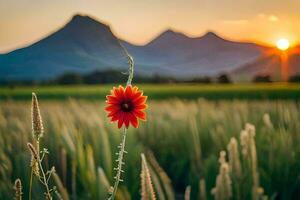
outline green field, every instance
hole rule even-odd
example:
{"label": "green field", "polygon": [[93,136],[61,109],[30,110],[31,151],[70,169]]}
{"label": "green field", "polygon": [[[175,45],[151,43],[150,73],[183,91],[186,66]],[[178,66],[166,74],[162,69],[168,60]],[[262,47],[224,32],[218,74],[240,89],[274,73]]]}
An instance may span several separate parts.
{"label": "green field", "polygon": [[[155,193],[158,200],[184,200],[185,189],[191,187],[191,199],[210,200],[218,200],[217,195],[230,197],[221,199],[244,200],[298,200],[300,196],[300,108],[299,103],[300,85],[278,84],[243,85],[143,85],[139,86],[149,96],[148,121],[142,123],[138,129],[129,128],[126,144],[125,171],[121,178],[125,180],[120,185],[116,200],[130,200],[141,199],[141,153],[145,153]],[[116,125],[109,122],[104,111],[104,98],[113,85],[99,86],[38,87],[0,88],[0,107],[0,199],[13,199],[13,183],[16,178],[20,178],[23,184],[23,199],[28,199],[31,157],[26,144],[33,141],[31,126],[31,108],[30,101],[32,90],[38,94],[45,130],[41,143],[51,153],[44,158],[44,167],[49,169],[54,165],[60,181],[51,179],[48,183],[51,187],[58,184],[59,192],[70,199],[84,200],[106,199],[110,186],[114,181],[114,171],[117,147],[121,139],[121,132]],[[43,199],[44,188],[35,177],[33,181],[33,199]],[[221,151],[225,151],[227,156],[219,158]],[[247,123],[253,124],[256,130],[253,134],[253,127]]]}
{"label": "green field", "polygon": [[[188,84],[142,85],[139,86],[149,98],[154,100],[159,99],[180,98],[187,99],[196,99],[200,97],[213,100],[224,99],[300,99],[300,84],[274,83],[272,84],[230,84],[226,85],[214,84],[205,85],[197,84]],[[0,87],[0,100],[10,99],[21,100],[30,100],[32,91],[36,92],[39,96],[40,99],[65,99],[69,98],[84,99],[96,99],[94,100],[104,99],[105,95],[108,93],[112,86],[113,85],[96,85],[92,86],[88,85],[82,85],[80,86],[49,86],[27,87]]]}
{"label": "green field", "polygon": [[[229,156],[233,152],[226,147],[232,137],[236,138],[238,157],[234,158],[240,162],[240,167],[234,168],[235,164],[230,164],[233,158],[225,157],[231,168],[230,174],[231,183],[232,199],[247,200],[259,195],[259,199],[300,199],[300,184],[299,180],[300,170],[300,141],[299,132],[300,110],[298,102],[286,100],[271,101],[267,100],[253,101],[241,100],[227,101],[208,101],[203,99],[188,101],[172,99],[174,100],[149,101],[148,121],[142,123],[139,129],[129,129],[126,147],[127,153],[125,159],[125,171],[118,195],[118,200],[140,199],[140,154],[145,153],[148,161],[154,187],[158,199],[183,199],[184,190],[189,184],[191,188],[191,199],[215,199],[211,192],[216,184],[216,178],[219,172],[218,152],[225,150]],[[106,199],[109,187],[113,182],[116,146],[120,141],[120,130],[116,129],[116,124],[111,124],[105,116],[103,109],[104,104],[100,101],[72,100],[63,101],[40,101],[41,108],[45,129],[45,135],[42,139],[43,146],[49,149],[50,154],[46,156],[45,167],[55,166],[62,183],[70,198],[75,199]],[[25,143],[32,142],[30,111],[30,102],[16,101],[3,101],[0,105],[0,199],[12,199],[12,184],[16,178],[20,178],[23,183],[24,198],[27,199],[29,185],[30,165],[30,154]],[[254,144],[245,142],[241,133],[248,121],[256,127],[256,133],[253,139]],[[34,178],[33,187],[33,199],[43,199],[43,188]]]}

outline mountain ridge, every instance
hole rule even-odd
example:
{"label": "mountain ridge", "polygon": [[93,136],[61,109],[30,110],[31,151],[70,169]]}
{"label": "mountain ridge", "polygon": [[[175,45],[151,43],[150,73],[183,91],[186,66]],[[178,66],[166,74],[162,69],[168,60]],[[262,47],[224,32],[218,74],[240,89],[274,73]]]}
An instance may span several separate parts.
{"label": "mountain ridge", "polygon": [[64,26],[40,40],[26,47],[15,50],[6,54],[0,54],[0,80],[28,79],[41,80],[53,79],[57,76],[67,72],[88,73],[95,70],[115,69],[124,70],[127,68],[127,61],[122,46],[124,46],[135,59],[137,73],[147,75],[160,74],[184,79],[200,76],[214,75],[225,72],[230,73],[244,65],[253,62],[264,54],[271,47],[268,47],[249,42],[238,42],[225,39],[214,32],[209,31],[200,36],[194,37],[187,36],[186,34],[170,29],[164,31],[145,45],[135,45],[123,40],[119,40],[111,30],[109,25],[98,21],[87,15],[76,14]]}
{"label": "mountain ridge", "polygon": [[[243,43],[226,40],[214,33],[210,31],[203,35],[198,37],[189,37],[182,33],[168,29],[167,29],[147,44],[143,46],[137,46],[123,41],[122,43],[136,59],[136,63],[140,65],[147,65],[148,67],[161,74],[175,76],[180,73],[182,78],[187,77],[203,75],[210,75],[219,73],[225,71],[231,71],[231,69],[237,67],[244,62],[249,61],[262,53],[263,50],[268,48],[252,43]],[[152,73],[149,69],[148,71],[144,71],[144,73]],[[220,57],[217,60],[213,57],[214,53],[216,57]],[[241,58],[234,56],[238,54]]]}
{"label": "mountain ridge", "polygon": [[[66,25],[42,39],[26,47],[4,54],[0,58],[1,67],[0,65],[0,79],[32,79],[36,80],[51,79],[65,72],[75,72],[82,73],[97,69],[101,66],[112,67],[117,67],[119,68],[126,65],[126,59],[122,48],[119,43],[117,37],[113,34],[108,26],[97,21],[87,16],[75,15]],[[36,77],[32,75],[36,73]]]}

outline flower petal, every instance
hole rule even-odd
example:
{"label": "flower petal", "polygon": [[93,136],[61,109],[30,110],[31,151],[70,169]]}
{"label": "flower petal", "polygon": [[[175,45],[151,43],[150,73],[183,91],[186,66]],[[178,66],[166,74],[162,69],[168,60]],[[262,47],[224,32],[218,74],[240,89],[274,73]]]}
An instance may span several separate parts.
{"label": "flower petal", "polygon": [[132,90],[132,85],[131,87],[130,85],[126,87],[125,92],[125,97],[127,100],[132,98],[133,93]]}
{"label": "flower petal", "polygon": [[143,120],[146,120],[146,114],[143,112],[139,110],[134,110],[133,112],[135,116]]}
{"label": "flower petal", "polygon": [[134,94],[138,91],[138,87],[134,86],[133,88],[132,86],[132,91]]}
{"label": "flower petal", "polygon": [[105,107],[105,110],[109,112],[110,111],[114,111],[119,109],[119,106],[117,106],[113,104],[111,105],[109,105]]}
{"label": "flower petal", "polygon": [[119,112],[118,112],[114,115],[112,116],[111,121],[113,122],[119,120],[121,112],[120,110]]}
{"label": "flower petal", "polygon": [[145,103],[148,97],[146,96],[142,96],[138,98],[133,101],[133,103],[137,105],[138,103],[138,105],[141,104]]}
{"label": "flower petal", "polygon": [[124,122],[127,129],[129,126],[129,113],[124,113]]}
{"label": "flower petal", "polygon": [[124,96],[124,89],[120,84],[118,88],[114,88],[113,91],[114,89],[114,95],[118,98],[123,98]]}
{"label": "flower petal", "polygon": [[118,114],[119,111],[120,113],[120,109],[117,109],[113,111],[110,111],[108,115],[106,116],[111,117],[112,117],[117,114]]}
{"label": "flower petal", "polygon": [[132,127],[138,128],[139,123],[138,122],[137,118],[133,113],[129,113],[130,123],[134,126]]}
{"label": "flower petal", "polygon": [[135,109],[139,110],[143,110],[147,108],[149,106],[146,104],[142,104],[135,106]]}
{"label": "flower petal", "polygon": [[118,123],[118,128],[120,129],[122,126],[124,122],[124,113],[122,112],[120,112]]}
{"label": "flower petal", "polygon": [[142,96],[144,94],[140,91],[138,91],[134,93],[132,97],[132,100],[134,100]]}
{"label": "flower petal", "polygon": [[107,100],[107,103],[112,104],[119,104],[120,103],[120,99],[113,95],[108,95],[106,96]]}

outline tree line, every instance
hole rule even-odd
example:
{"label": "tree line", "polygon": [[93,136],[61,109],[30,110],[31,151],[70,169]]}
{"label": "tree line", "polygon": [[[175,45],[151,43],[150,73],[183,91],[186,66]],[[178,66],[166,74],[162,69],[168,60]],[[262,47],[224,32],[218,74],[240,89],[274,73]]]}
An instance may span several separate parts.
{"label": "tree line", "polygon": [[[86,84],[102,84],[117,83],[121,83],[126,81],[126,75],[118,70],[105,70],[103,71],[95,71],[87,74],[83,74],[72,72],[65,73],[61,75],[54,79],[46,81],[33,81],[29,80],[23,81],[4,81],[0,82],[1,85],[63,85]],[[135,83],[151,83],[155,84],[164,83],[201,83],[206,84],[217,83],[228,84],[233,82],[229,74],[223,73],[213,77],[208,76],[198,77],[187,79],[180,79],[169,76],[162,75],[158,74],[154,74],[150,76],[147,76],[139,74],[135,74]],[[268,83],[273,82],[272,77],[268,75],[257,75],[253,77],[252,82],[257,83]],[[291,82],[300,82],[300,75],[296,75],[290,77],[288,81]]]}

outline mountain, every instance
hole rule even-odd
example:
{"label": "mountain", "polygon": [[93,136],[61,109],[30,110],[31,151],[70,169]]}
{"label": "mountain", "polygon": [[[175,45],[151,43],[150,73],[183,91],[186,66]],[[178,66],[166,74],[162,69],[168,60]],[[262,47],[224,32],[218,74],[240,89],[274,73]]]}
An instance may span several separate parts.
{"label": "mountain", "polygon": [[162,33],[146,45],[140,46],[134,45],[124,41],[119,42],[118,38],[111,32],[110,27],[87,16],[79,15],[75,15],[65,26],[41,40],[29,46],[0,56],[0,80],[44,80],[51,79],[66,72],[86,73],[97,70],[114,69],[120,69],[125,70],[127,67],[127,63],[122,45],[127,49],[130,54],[134,57],[136,65],[135,69],[137,73],[147,75],[158,74],[172,76],[179,78],[188,78],[207,75],[213,75],[225,72],[231,72],[239,67],[256,60],[262,56],[269,48],[252,43],[237,42],[226,40],[211,31],[202,36],[193,38],[172,30],[168,30]]}
{"label": "mountain", "polygon": [[[282,73],[286,73],[288,77],[294,76],[300,74],[300,46],[296,46],[285,53],[280,52],[279,50],[273,50],[259,57],[253,61],[247,63],[232,71],[231,74],[235,81],[251,81],[255,76],[262,75],[267,75],[271,76],[272,80],[277,81],[282,80]],[[283,69],[287,72],[282,72]]]}
{"label": "mountain", "polygon": [[246,43],[229,41],[224,39],[212,32],[207,32],[204,36],[192,38],[185,35],[171,30],[167,30],[150,42],[144,46],[136,46],[123,41],[122,43],[134,57],[137,66],[141,69],[142,73],[155,73],[179,77],[191,77],[207,75],[214,75],[223,72],[228,72],[261,56],[268,48],[252,43]]}
{"label": "mountain", "polygon": [[25,80],[29,79],[40,80],[51,79],[65,72],[71,72],[86,73],[97,69],[116,68],[125,68],[127,64],[123,50],[119,43],[118,38],[115,37],[108,26],[97,21],[87,16],[75,15],[65,26],[47,37],[29,46],[0,56],[0,80],[16,80],[20,79]]}

